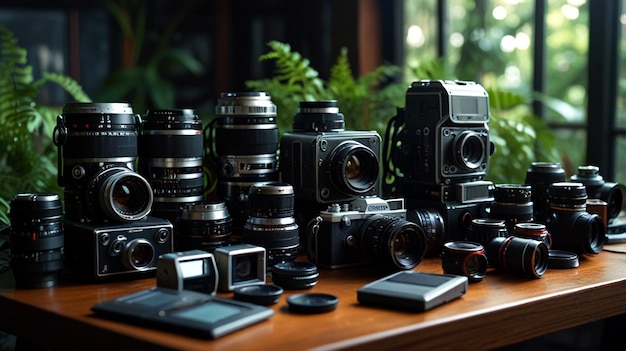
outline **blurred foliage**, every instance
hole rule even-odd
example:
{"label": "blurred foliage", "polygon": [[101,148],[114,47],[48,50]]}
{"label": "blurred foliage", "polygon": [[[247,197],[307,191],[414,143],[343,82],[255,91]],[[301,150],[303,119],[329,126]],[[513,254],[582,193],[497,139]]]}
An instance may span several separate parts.
{"label": "blurred foliage", "polygon": [[28,64],[26,50],[18,45],[18,41],[10,30],[0,24],[0,119],[2,126],[0,130],[0,142],[7,150],[0,158],[0,223],[10,223],[7,215],[10,200],[19,192],[54,192],[62,196],[62,191],[57,184],[57,159],[56,148],[52,141],[53,130],[56,125],[56,118],[61,112],[61,108],[38,104],[34,101],[45,85],[50,83],[59,85],[77,101],[91,101],[74,79],[56,73],[44,72],[41,78],[35,79],[32,73],[32,66]]}
{"label": "blurred foliage", "polygon": [[330,76],[327,81],[320,78],[317,70],[310,66],[310,61],[297,52],[291,50],[290,45],[273,40],[267,44],[271,50],[258,59],[262,61],[275,60],[275,73],[273,78],[247,81],[246,86],[252,90],[269,92],[279,114],[277,123],[281,134],[290,131],[294,115],[298,110],[299,101],[337,100],[340,112],[344,115],[347,130],[377,130],[382,137],[389,118],[394,115],[396,106],[402,103],[406,89],[406,85],[390,82],[401,71],[399,67],[391,65],[382,65],[360,77],[354,77],[348,61],[348,53],[346,49],[342,50],[336,62],[331,68]]}
{"label": "blurred foliage", "polygon": [[175,87],[169,78],[177,70],[186,70],[194,74],[199,74],[204,70],[201,64],[190,52],[171,47],[170,42],[177,26],[183,21],[195,2],[191,1],[181,2],[180,11],[172,14],[170,23],[159,33],[147,33],[147,20],[148,2],[144,0],[111,0],[105,2],[106,7],[116,20],[122,32],[124,45],[123,58],[123,67],[111,74],[104,83],[97,95],[97,100],[102,102],[125,101],[130,102],[135,112],[142,114],[150,108],[157,109],[168,109],[175,108]]}

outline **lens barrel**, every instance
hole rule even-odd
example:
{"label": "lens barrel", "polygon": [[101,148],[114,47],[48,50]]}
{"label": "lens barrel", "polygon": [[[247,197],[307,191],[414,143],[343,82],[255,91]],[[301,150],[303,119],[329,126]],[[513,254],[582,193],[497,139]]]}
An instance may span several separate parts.
{"label": "lens barrel", "polygon": [[533,162],[528,170],[526,175],[525,184],[530,185],[532,193],[531,198],[533,205],[533,218],[535,222],[543,223],[546,224],[550,216],[550,205],[548,197],[548,192],[549,188],[552,183],[565,181],[566,179],[565,171],[559,163],[547,162]]}
{"label": "lens barrel", "polygon": [[60,273],[63,268],[64,254],[64,234],[62,220],[62,205],[58,195],[50,193],[22,193],[15,195],[10,204],[9,217],[11,222],[10,235],[11,263],[17,288],[44,288],[54,286],[58,284]]}
{"label": "lens barrel", "polygon": [[470,282],[476,282],[481,281],[486,274],[488,264],[484,246],[478,243],[467,241],[451,241],[444,243],[441,255],[442,263],[442,267],[445,274],[452,274],[466,276]]}
{"label": "lens barrel", "polygon": [[379,264],[400,269],[411,269],[417,266],[424,258],[427,248],[427,237],[422,228],[413,223],[397,217],[376,214],[368,217],[355,238],[357,250],[364,261],[372,263]]}
{"label": "lens barrel", "polygon": [[510,236],[504,220],[489,218],[477,218],[472,220],[466,235],[468,241],[475,242],[480,244],[486,247],[494,238],[501,237],[505,237]]}
{"label": "lens barrel", "polygon": [[549,251],[547,245],[543,242],[534,240],[510,236],[508,237],[498,237],[492,240],[486,247],[486,253],[489,265],[493,267],[499,268],[513,275],[530,277],[531,278],[541,278],[548,268]]}
{"label": "lens barrel", "polygon": [[299,227],[294,217],[294,190],[290,184],[279,182],[262,182],[252,184],[249,189],[248,204],[248,216],[243,228],[243,239],[244,243],[265,247],[267,254],[267,269],[270,270],[275,263],[295,261],[300,243],[299,236]]}
{"label": "lens barrel", "polygon": [[489,217],[505,220],[508,231],[512,233],[516,223],[529,222],[533,221],[532,187],[530,185],[512,184],[500,184],[495,185],[494,196],[494,200],[491,204],[490,213]]}
{"label": "lens barrel", "polygon": [[184,205],[203,201],[204,197],[202,121],[193,109],[170,109],[168,110],[149,110],[143,118],[143,127],[139,136],[138,153],[138,172],[146,178],[152,187],[154,200],[151,215],[167,219],[174,223],[181,209]]}
{"label": "lens barrel", "polygon": [[582,183],[572,182],[558,182],[553,184],[549,189],[549,199],[552,215],[547,225],[548,229],[552,237],[552,248],[554,249],[573,252],[577,254],[583,254],[594,255],[599,253],[602,249],[604,244],[606,231],[603,218],[596,214],[591,214],[586,211],[587,197],[586,187]]}
{"label": "lens barrel", "polygon": [[611,182],[606,182],[599,173],[599,167],[590,165],[586,165],[584,166],[579,166],[577,170],[579,172],[571,177],[571,182],[579,182],[585,185],[589,199],[598,199],[607,202],[607,214],[608,220],[616,219],[623,207],[626,194],[626,188],[622,184]]}
{"label": "lens barrel", "polygon": [[213,252],[218,247],[231,245],[232,225],[233,220],[225,203],[221,201],[204,201],[194,204],[188,204],[182,207],[176,224],[175,251],[185,251],[197,249],[209,252]]}

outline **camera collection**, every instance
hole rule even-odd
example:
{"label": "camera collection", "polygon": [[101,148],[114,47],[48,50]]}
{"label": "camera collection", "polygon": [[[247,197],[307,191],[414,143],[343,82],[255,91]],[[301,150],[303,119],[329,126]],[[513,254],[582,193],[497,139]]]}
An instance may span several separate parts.
{"label": "camera collection", "polygon": [[[165,298],[173,304],[190,290],[214,296],[214,303],[225,303],[215,293],[232,291],[242,314],[248,303],[264,305],[276,304],[284,290],[310,289],[318,283],[319,268],[332,269],[365,265],[379,266],[396,273],[358,289],[359,302],[425,310],[465,294],[467,283],[481,282],[491,268],[522,277],[541,278],[548,268],[577,267],[579,255],[598,255],[624,203],[624,185],[604,181],[595,166],[581,166],[569,181],[559,163],[533,162],[527,171],[525,184],[495,184],[485,179],[494,146],[489,137],[489,96],[482,86],[470,81],[414,81],[406,92],[406,104],[388,122],[385,141],[376,131],[348,131],[336,100],[301,101],[291,129],[279,138],[276,106],[266,92],[222,93],[217,103],[215,119],[205,128],[193,109],[151,110],[141,117],[126,103],[66,103],[54,129],[54,142],[58,149],[58,184],[64,188],[64,212],[58,194],[17,194],[10,207],[12,256],[17,286],[29,288],[56,286],[63,267],[96,279],[156,275],[158,289],[146,293],[153,299]],[[291,311],[308,313],[329,312],[337,307],[336,297],[328,294],[300,294],[289,297]],[[443,273],[435,276],[411,273],[425,257],[440,257]],[[206,159],[211,160],[216,176],[215,199],[206,197]],[[121,299],[113,304],[95,308],[104,313],[122,313],[129,300]],[[183,329],[189,323],[181,313],[175,319]],[[255,322],[272,316],[262,309]],[[383,179],[394,179],[392,186],[382,185]],[[160,296],[160,289],[179,291]]]}

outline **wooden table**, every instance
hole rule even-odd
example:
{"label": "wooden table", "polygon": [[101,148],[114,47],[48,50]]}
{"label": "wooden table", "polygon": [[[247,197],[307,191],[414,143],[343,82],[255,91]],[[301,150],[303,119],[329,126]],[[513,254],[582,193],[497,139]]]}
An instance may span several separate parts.
{"label": "wooden table", "polygon": [[[490,271],[482,282],[470,284],[469,290],[463,297],[424,313],[407,312],[360,305],[355,292],[359,287],[387,274],[371,267],[336,270],[322,270],[318,284],[307,292],[320,292],[333,294],[340,298],[336,311],[315,315],[297,315],[287,311],[286,296],[304,291],[286,291],[279,303],[272,307],[276,314],[268,320],[215,340],[205,340],[108,320],[97,317],[89,310],[94,304],[155,286],[155,278],[92,284],[63,281],[58,287],[32,290],[4,290],[0,292],[0,329],[25,338],[31,338],[47,346],[61,350],[72,349],[142,350],[155,349],[216,350],[356,349],[360,350],[417,349],[459,349],[470,346],[474,350],[498,347],[626,312],[626,257],[621,253],[603,252],[595,256],[583,257],[579,268],[564,270],[548,270],[541,279],[514,277],[502,272]],[[415,267],[419,271],[442,273],[440,259],[430,258]]]}

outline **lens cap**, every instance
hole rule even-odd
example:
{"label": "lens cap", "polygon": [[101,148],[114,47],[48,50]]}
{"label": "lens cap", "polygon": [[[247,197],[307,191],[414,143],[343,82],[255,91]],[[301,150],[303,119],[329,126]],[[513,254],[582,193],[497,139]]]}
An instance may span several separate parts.
{"label": "lens cap", "polygon": [[575,268],[579,266],[579,261],[578,256],[574,253],[566,251],[556,250],[549,250],[548,268],[553,269],[562,269]]}
{"label": "lens cap", "polygon": [[282,288],[276,285],[256,284],[234,288],[234,299],[265,306],[272,305],[278,303],[283,292]]}
{"label": "lens cap", "polygon": [[316,285],[318,281],[319,273],[315,264],[308,262],[283,262],[275,264],[272,268],[272,282],[286,290],[308,289]]}
{"label": "lens cap", "polygon": [[335,296],[330,294],[316,293],[307,293],[303,294],[299,294],[290,296],[287,299],[290,312],[310,314],[330,312],[336,309],[339,299]]}

